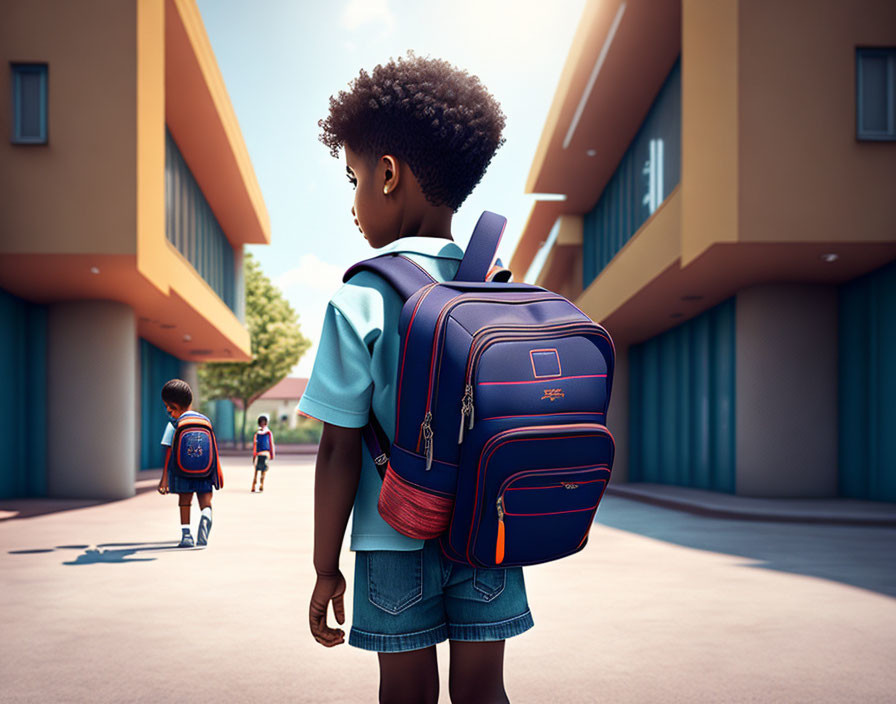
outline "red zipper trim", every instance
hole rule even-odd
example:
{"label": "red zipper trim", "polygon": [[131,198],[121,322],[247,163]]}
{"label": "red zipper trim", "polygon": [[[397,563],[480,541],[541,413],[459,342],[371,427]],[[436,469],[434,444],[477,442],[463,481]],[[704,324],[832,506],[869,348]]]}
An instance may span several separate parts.
{"label": "red zipper trim", "polygon": [[[544,486],[522,487],[507,487],[501,495],[505,494],[509,491],[518,491],[541,490],[565,489],[564,483],[558,482],[557,484]],[[594,480],[578,481],[574,482],[575,484],[580,485],[588,484],[598,482],[604,482],[607,480],[599,479]]]}
{"label": "red zipper trim", "polygon": [[[589,464],[569,467],[547,468],[533,469],[515,473],[506,478],[499,487],[498,496],[502,496],[504,492],[508,490],[509,484],[534,474],[547,473],[571,472],[578,473],[588,471],[606,470],[609,471],[609,467],[604,464],[599,465]],[[528,489],[527,486],[521,489]]]}
{"label": "red zipper trim", "polygon": [[587,511],[593,511],[598,504],[597,505],[580,509],[575,509],[563,511],[538,513],[518,513],[508,512],[505,508],[504,512],[504,516],[521,516],[530,517],[554,515],[559,515],[563,514]]}
{"label": "red zipper trim", "polygon": [[478,382],[477,385],[509,385],[532,384],[541,384],[552,383],[558,381],[573,379],[594,378],[606,378],[608,374],[595,374],[593,375],[577,375],[558,377],[553,377],[549,379],[538,379],[530,381],[502,381]]}
{"label": "red zipper trim", "polygon": [[480,421],[491,420],[516,418],[539,417],[569,415],[598,415],[602,416],[607,415],[603,412],[595,411],[573,411],[571,412],[541,413],[539,414],[523,414],[499,416],[482,417]]}

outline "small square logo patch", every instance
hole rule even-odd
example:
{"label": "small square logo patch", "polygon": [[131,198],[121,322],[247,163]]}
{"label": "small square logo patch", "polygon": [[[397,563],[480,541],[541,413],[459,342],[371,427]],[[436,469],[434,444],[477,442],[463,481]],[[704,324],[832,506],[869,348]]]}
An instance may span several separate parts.
{"label": "small square logo patch", "polygon": [[557,377],[561,375],[561,367],[558,353],[556,349],[539,349],[529,351],[532,364],[533,372],[535,378],[542,378]]}

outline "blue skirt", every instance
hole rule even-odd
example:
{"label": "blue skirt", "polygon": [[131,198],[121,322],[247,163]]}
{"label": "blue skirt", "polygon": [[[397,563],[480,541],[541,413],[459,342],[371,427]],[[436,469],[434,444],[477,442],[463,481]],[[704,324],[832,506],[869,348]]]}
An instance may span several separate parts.
{"label": "blue skirt", "polygon": [[169,468],[168,473],[168,483],[169,493],[208,493],[218,488],[217,481],[217,475],[215,472],[211,478],[199,479],[193,479],[182,477],[174,473]]}

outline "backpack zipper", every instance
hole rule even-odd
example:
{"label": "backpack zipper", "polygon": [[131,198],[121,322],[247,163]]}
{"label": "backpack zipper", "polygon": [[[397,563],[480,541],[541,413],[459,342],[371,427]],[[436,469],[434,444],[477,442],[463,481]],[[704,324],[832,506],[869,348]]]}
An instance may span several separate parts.
{"label": "backpack zipper", "polygon": [[[473,338],[465,372],[465,389],[461,404],[461,415],[458,439],[458,444],[462,444],[465,429],[466,417],[470,417],[467,430],[472,429],[474,424],[474,416],[475,410],[474,406],[473,387],[470,381],[470,360],[473,355],[479,340],[494,334],[505,331],[510,332],[517,330],[525,330],[537,328],[542,330],[545,326],[529,324],[520,324],[511,326],[502,326],[494,328],[489,328],[484,332],[477,332]],[[580,323],[562,323],[549,327],[555,327]]]}
{"label": "backpack zipper", "polygon": [[[475,413],[474,398],[474,387],[472,381],[473,371],[478,360],[489,346],[497,342],[516,339],[530,339],[534,340],[554,336],[557,332],[562,331],[566,333],[562,337],[572,336],[580,332],[590,332],[604,339],[608,339],[603,328],[597,324],[592,322],[559,323],[552,326],[528,326],[524,329],[538,328],[539,332],[528,335],[506,335],[502,337],[497,337],[501,332],[514,330],[514,328],[492,329],[476,343],[475,339],[469,355],[465,375],[465,391],[461,406],[461,419],[458,443],[462,443],[464,432],[465,419],[469,414],[469,421],[466,429],[471,430],[474,426]],[[520,326],[516,330],[524,331]]]}
{"label": "backpack zipper", "polygon": [[[504,558],[506,537],[504,521],[505,516],[504,497],[509,484],[528,475],[549,472],[565,472],[565,476],[570,476],[581,473],[603,469],[610,470],[604,465],[597,465],[592,467],[566,470],[562,468],[558,469],[530,470],[518,473],[507,478],[501,485],[496,502],[496,509],[498,522],[496,542],[495,561],[496,565],[501,564]],[[532,487],[536,489],[558,488],[562,486],[568,489],[578,488],[581,484],[557,481],[557,487]]]}
{"label": "backpack zipper", "polygon": [[[557,300],[558,296],[554,295],[520,300],[508,300],[504,298],[487,297],[465,298],[463,293],[450,300],[448,305],[443,307],[437,320],[435,328],[436,334],[432,348],[425,415],[421,425],[415,452],[419,453],[421,442],[426,440],[424,428],[429,428],[429,441],[425,443],[426,467],[427,472],[431,468],[432,460],[433,436],[431,428],[432,417],[431,406],[436,379],[438,374],[434,375],[436,353],[440,344],[444,327],[444,319],[457,307],[465,303],[486,302],[491,302],[507,304],[524,304]],[[439,370],[443,358],[439,354]],[[410,336],[410,325],[405,338]]]}

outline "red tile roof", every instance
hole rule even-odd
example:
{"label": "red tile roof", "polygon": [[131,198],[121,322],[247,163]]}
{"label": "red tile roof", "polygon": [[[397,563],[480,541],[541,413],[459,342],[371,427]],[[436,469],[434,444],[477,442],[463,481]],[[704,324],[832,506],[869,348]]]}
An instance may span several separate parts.
{"label": "red tile roof", "polygon": [[260,400],[293,400],[298,401],[304,392],[308,382],[308,378],[287,377],[260,396]]}

